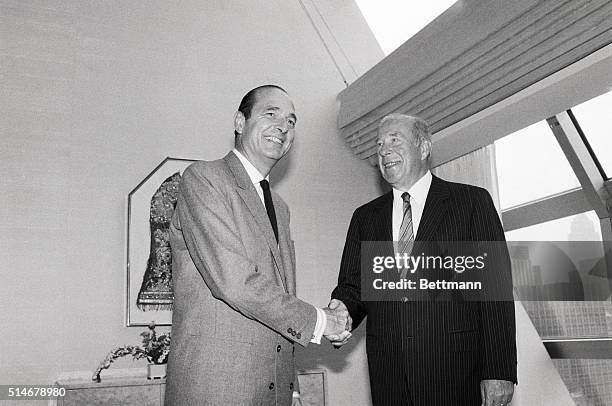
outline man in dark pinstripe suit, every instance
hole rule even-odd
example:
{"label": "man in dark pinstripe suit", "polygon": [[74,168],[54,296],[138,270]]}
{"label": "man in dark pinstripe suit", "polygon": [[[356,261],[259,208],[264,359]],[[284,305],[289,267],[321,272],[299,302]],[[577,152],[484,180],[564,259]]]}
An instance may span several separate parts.
{"label": "man in dark pinstripe suit", "polygon": [[[354,329],[367,315],[367,330],[366,345],[373,403],[377,406],[412,405],[419,406],[448,406],[467,405],[506,406],[511,402],[516,376],[516,353],[514,304],[510,301],[449,301],[441,302],[413,301],[406,297],[399,301],[362,301],[360,274],[362,241],[398,241],[411,247],[421,241],[504,241],[504,232],[490,195],[482,188],[445,181],[432,175],[430,169],[431,140],[428,124],[420,118],[392,113],[379,124],[377,143],[379,167],[385,180],[393,187],[392,191],[358,208],[353,214],[344,248],[337,287],[333,292],[330,307],[346,307],[350,313]],[[502,257],[505,265],[498,271],[509,279],[509,261],[505,247]],[[346,341],[338,341],[334,345],[341,346]]]}

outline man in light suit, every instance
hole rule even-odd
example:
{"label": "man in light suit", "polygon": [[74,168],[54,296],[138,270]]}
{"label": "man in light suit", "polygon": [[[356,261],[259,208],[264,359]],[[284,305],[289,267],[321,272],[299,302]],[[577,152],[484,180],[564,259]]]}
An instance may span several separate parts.
{"label": "man in light suit", "polygon": [[298,389],[294,365],[294,342],[306,347],[309,342],[319,342],[322,335],[336,334],[336,340],[350,335],[345,330],[348,314],[339,310],[319,309],[295,297],[295,251],[289,228],[289,209],[280,196],[270,190],[268,180],[269,171],[291,149],[297,119],[292,101],[282,88],[270,84],[252,90],[245,95],[234,117],[235,149],[218,161],[193,163],[183,174],[175,214],[171,223],[171,242],[173,257],[173,283],[175,295],[171,345],[168,367],[165,400],[167,406],[196,405],[280,405],[291,405]]}
{"label": "man in light suit", "polygon": [[[397,246],[406,245],[408,254],[413,247],[439,246],[450,241],[504,241],[504,232],[492,200],[487,191],[478,187],[444,181],[430,173],[431,144],[429,126],[420,118],[397,114],[384,117],[379,126],[377,140],[379,169],[393,190],[357,209],[353,214],[346,239],[337,286],[333,292],[330,307],[348,309],[355,328],[367,316],[366,346],[373,403],[377,406],[411,405],[420,406],[506,406],[511,402],[516,375],[516,354],[514,304],[511,300],[511,281],[509,257],[505,245],[499,244],[496,267],[491,275],[496,289],[501,287],[507,301],[416,301],[413,291],[406,291],[401,300],[363,301],[361,279],[362,241],[397,241]],[[334,345],[339,347],[347,341],[339,339]]]}

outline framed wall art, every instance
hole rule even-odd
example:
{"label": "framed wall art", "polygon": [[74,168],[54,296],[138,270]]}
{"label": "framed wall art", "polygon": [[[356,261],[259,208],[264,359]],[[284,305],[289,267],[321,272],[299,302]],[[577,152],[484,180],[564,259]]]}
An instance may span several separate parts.
{"label": "framed wall art", "polygon": [[126,326],[145,326],[152,322],[158,325],[170,325],[174,295],[171,287],[172,273],[172,255],[169,243],[169,225],[176,203],[179,181],[184,169],[196,160],[172,158],[167,157],[128,194],[127,221],[127,255]]}

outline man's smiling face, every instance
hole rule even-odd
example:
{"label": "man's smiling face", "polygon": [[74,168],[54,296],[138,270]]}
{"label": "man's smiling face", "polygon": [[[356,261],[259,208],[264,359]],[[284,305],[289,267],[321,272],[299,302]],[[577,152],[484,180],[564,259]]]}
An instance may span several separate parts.
{"label": "man's smiling face", "polygon": [[428,169],[427,158],[429,154],[429,146],[425,143],[419,143],[412,131],[412,124],[409,120],[397,119],[392,119],[383,122],[378,131],[377,141],[378,149],[378,160],[379,168],[384,179],[391,185],[397,189],[404,190],[408,189],[425,174]]}
{"label": "man's smiling face", "polygon": [[251,110],[250,117],[246,118],[239,112],[235,121],[235,129],[240,135],[240,149],[249,160],[258,168],[258,163],[273,165],[289,151],[294,141],[296,118],[294,106],[288,95],[279,89],[273,88],[259,90],[256,101]]}

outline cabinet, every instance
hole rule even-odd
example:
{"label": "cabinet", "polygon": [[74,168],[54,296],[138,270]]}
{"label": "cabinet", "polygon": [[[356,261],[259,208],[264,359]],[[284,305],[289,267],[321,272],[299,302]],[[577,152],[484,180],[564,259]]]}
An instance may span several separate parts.
{"label": "cabinet", "polygon": [[[91,377],[66,377],[58,379],[57,384],[67,390],[65,396],[57,401],[58,406],[80,406],[84,405],[93,406],[123,405],[146,406],[163,406],[165,385],[165,379],[151,380],[146,379],[146,369],[132,369],[122,377],[121,370],[117,371],[111,376],[106,377],[102,373],[102,382],[98,383],[91,381]],[[302,406],[327,406],[327,387],[325,370],[321,369],[298,371],[298,378],[300,385]]]}

